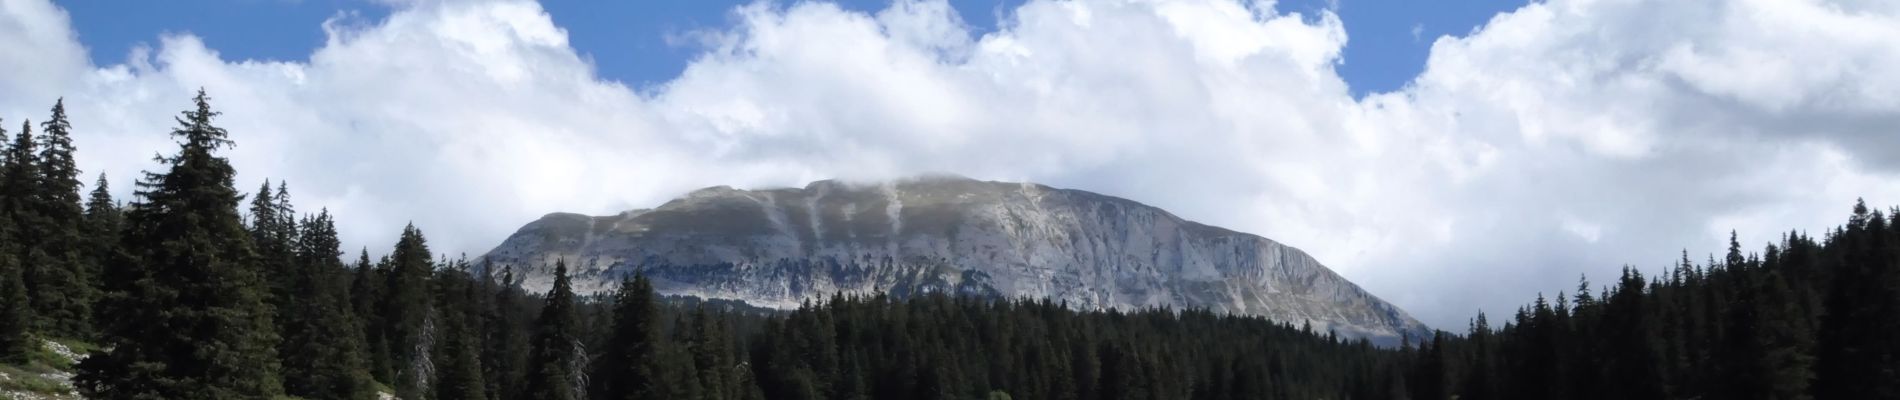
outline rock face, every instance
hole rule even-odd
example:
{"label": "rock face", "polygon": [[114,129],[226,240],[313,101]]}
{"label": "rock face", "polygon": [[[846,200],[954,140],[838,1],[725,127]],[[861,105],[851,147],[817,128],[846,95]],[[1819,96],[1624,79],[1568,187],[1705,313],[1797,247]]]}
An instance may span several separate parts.
{"label": "rock face", "polygon": [[579,291],[608,291],[622,276],[644,270],[662,294],[741,300],[759,306],[786,308],[836,293],[887,293],[895,295],[936,292],[1011,298],[1049,298],[1079,309],[1204,308],[1219,312],[1260,316],[1296,324],[1311,322],[1316,329],[1393,345],[1405,334],[1422,337],[1428,329],[1400,310],[1343,279],[1300,250],[1261,237],[1183,220],[1165,211],[1125,199],[1033,184],[993,182],[947,177],[928,177],[872,185],[819,180],[801,189],[738,190],[723,186],[699,190],[655,208],[599,217],[557,212],[526,225],[487,255],[494,264],[515,266],[531,289],[546,289],[555,260],[566,260]]}

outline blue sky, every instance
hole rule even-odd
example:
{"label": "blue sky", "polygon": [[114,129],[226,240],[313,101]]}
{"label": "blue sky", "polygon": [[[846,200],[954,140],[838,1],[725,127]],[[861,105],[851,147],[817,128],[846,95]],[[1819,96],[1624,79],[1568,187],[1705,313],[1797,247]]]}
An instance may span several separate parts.
{"label": "blue sky", "polygon": [[[187,32],[197,35],[226,59],[302,60],[323,43],[322,21],[341,14],[371,22],[388,14],[386,5],[358,0],[188,0],[166,1],[103,0],[58,2],[71,14],[73,24],[96,64],[120,62],[132,47],[154,43],[163,32]],[[727,27],[733,22],[730,10],[751,1],[711,0],[652,0],[630,1],[550,0],[542,2],[556,23],[567,30],[573,46],[594,60],[600,76],[642,88],[674,78],[698,50],[668,40],[680,33]],[[1277,9],[1311,16],[1334,6],[1350,36],[1339,71],[1356,96],[1399,89],[1422,71],[1434,37],[1466,34],[1498,13],[1524,6],[1524,0],[1291,0],[1279,2]],[[1022,0],[951,0],[965,22],[983,33],[993,31]],[[834,2],[848,9],[873,12],[889,5],[889,0],[842,0]]]}
{"label": "blue sky", "polygon": [[[407,222],[426,229],[438,251],[479,254],[526,222],[554,210],[603,215],[652,206],[705,186],[786,187],[829,177],[872,181],[940,171],[1002,181],[1028,181],[1136,199],[1198,222],[1254,233],[1303,249],[1346,277],[1438,326],[1459,326],[1477,309],[1507,312],[1534,295],[1574,289],[1579,274],[1604,282],[1626,264],[1654,271],[1680,256],[1722,252],[1733,229],[1744,243],[1762,244],[1788,229],[1824,231],[1859,197],[1875,204],[1900,204],[1900,134],[1900,2],[1853,0],[1683,2],[1678,0],[1291,0],[1275,8],[1309,18],[1333,9],[1342,23],[1252,18],[1228,0],[1069,1],[1010,16],[1020,0],[961,0],[950,3],[971,31],[996,35],[967,60],[943,60],[936,46],[963,44],[938,3],[895,10],[888,20],[866,20],[827,6],[788,4],[733,12],[742,1],[420,0],[6,0],[0,12],[0,114],[9,122],[43,114],[52,99],[64,98],[75,123],[81,170],[106,172],[126,197],[136,172],[169,146],[170,115],[199,88],[210,90],[239,146],[231,155],[241,182],[290,181],[300,206],[334,211],[348,246],[384,250]],[[704,31],[723,33],[745,52],[705,52],[668,38]],[[326,48],[323,62],[301,62],[326,41],[323,22],[342,15],[351,34]],[[110,69],[141,43],[158,47],[138,68]],[[884,0],[850,0],[847,10],[883,10]],[[196,40],[159,41],[164,32],[190,33]],[[693,74],[679,73],[701,53]]]}

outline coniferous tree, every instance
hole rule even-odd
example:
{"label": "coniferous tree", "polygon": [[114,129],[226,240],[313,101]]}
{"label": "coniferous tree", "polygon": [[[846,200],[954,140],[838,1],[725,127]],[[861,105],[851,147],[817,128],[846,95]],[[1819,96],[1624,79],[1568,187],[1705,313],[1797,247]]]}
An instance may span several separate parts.
{"label": "coniferous tree", "polygon": [[553,286],[546,295],[540,316],[536,319],[531,341],[532,349],[528,358],[525,384],[518,398],[524,400],[574,400],[583,398],[582,385],[576,385],[582,376],[579,367],[585,364],[581,342],[574,334],[576,327],[575,301],[564,261],[557,261],[555,271]]}
{"label": "coniferous tree", "polygon": [[194,109],[183,112],[172,135],[179,139],[179,153],[158,159],[170,169],[163,173],[148,173],[127,216],[126,248],[134,262],[124,272],[134,275],[113,309],[120,312],[104,329],[103,344],[109,351],[94,352],[80,363],[76,384],[82,393],[93,398],[248,399],[267,398],[281,394],[275,350],[277,339],[251,244],[236,209],[240,196],[231,182],[236,171],[216,151],[231,144],[225,131],[211,123],[216,115],[202,89],[194,99]]}
{"label": "coniferous tree", "polygon": [[[31,339],[32,318],[30,300],[27,296],[23,270],[15,256],[18,244],[12,240],[14,227],[11,219],[6,217],[5,208],[0,208],[0,364],[24,362],[36,344]],[[0,152],[0,207],[6,204],[5,197],[12,192],[13,181],[5,178],[13,168],[13,162],[17,156],[11,151]],[[5,129],[0,127],[0,139],[5,137]]]}
{"label": "coniferous tree", "polygon": [[[31,334],[32,315],[23,280],[21,268],[16,267],[10,254],[0,254],[0,364],[19,364],[25,362],[29,353],[38,347]],[[0,241],[7,239],[9,235],[0,228]]]}
{"label": "coniferous tree", "polygon": [[70,135],[71,129],[61,100],[53,106],[50,119],[42,123],[36,146],[39,152],[36,157],[38,178],[31,200],[31,213],[36,223],[32,245],[37,247],[39,265],[34,268],[37,273],[30,277],[36,316],[45,334],[50,336],[85,338],[92,333],[92,304],[97,296],[94,274],[86,263],[84,237],[82,233],[83,210],[79,196],[81,186],[74,160],[74,146]]}
{"label": "coniferous tree", "polygon": [[[487,280],[492,286],[492,301],[484,316],[486,327],[482,363],[485,370],[485,380],[489,386],[489,397],[495,399],[518,399],[524,377],[529,347],[526,335],[521,334],[528,329],[521,307],[523,303],[523,292],[511,267],[504,267],[499,276],[492,276]],[[493,266],[484,261],[483,271],[492,275]]]}
{"label": "coniferous tree", "polygon": [[269,288],[269,302],[277,309],[287,308],[293,302],[302,300],[293,298],[292,294],[298,274],[295,262],[298,230],[295,212],[289,204],[287,188],[281,183],[275,189],[267,179],[252,197],[249,208],[250,216],[249,232],[259,256],[259,263]]}
{"label": "coniferous tree", "polygon": [[1494,349],[1491,338],[1492,330],[1484,313],[1480,312],[1471,324],[1467,338],[1472,348],[1468,371],[1463,387],[1460,391],[1460,400],[1489,400],[1498,399],[1497,390],[1497,375],[1494,369],[1495,361]]}
{"label": "coniferous tree", "polygon": [[689,326],[679,329],[690,333],[682,344],[688,348],[692,357],[692,365],[697,371],[703,398],[707,400],[729,400],[737,398],[737,383],[730,372],[734,364],[729,344],[730,337],[723,319],[708,312],[705,306],[695,307]]}
{"label": "coniferous tree", "polygon": [[1440,331],[1434,333],[1432,340],[1426,343],[1424,347],[1420,349],[1421,357],[1416,376],[1408,381],[1412,383],[1413,392],[1412,398],[1416,400],[1441,400],[1447,398],[1448,391],[1445,383],[1448,379],[1447,364],[1445,350],[1446,342],[1445,333]]}
{"label": "coniferous tree", "polygon": [[352,315],[352,305],[347,296],[339,241],[332,217],[325,211],[301,221],[292,271],[284,271],[290,275],[291,300],[279,315],[285,320],[282,347],[285,389],[287,394],[312,399],[366,399],[375,397],[374,384],[369,374],[360,327]]}
{"label": "coniferous tree", "polygon": [[477,335],[476,317],[471,300],[475,298],[472,287],[476,283],[467,275],[468,263],[463,259],[437,274],[438,308],[441,321],[435,367],[437,374],[434,387],[434,400],[481,400],[487,397],[480,358],[481,344]]}
{"label": "coniferous tree", "polygon": [[387,281],[387,275],[383,265],[371,262],[366,249],[362,249],[354,268],[350,291],[352,304],[355,316],[361,326],[361,335],[369,365],[369,372],[372,378],[379,382],[392,382],[394,373],[387,336],[387,323],[383,313],[383,299]]}
{"label": "coniferous tree", "polygon": [[382,300],[383,336],[387,342],[394,389],[398,397],[420,399],[429,391],[433,368],[429,355],[435,345],[433,332],[435,328],[432,281],[433,261],[422,232],[409,224],[404,230],[391,256]]}
{"label": "coniferous tree", "polygon": [[25,329],[29,331],[46,331],[58,325],[41,313],[43,309],[53,308],[61,302],[61,292],[47,290],[58,285],[48,285],[46,278],[54,276],[46,270],[56,267],[53,259],[43,242],[43,234],[49,224],[38,211],[42,193],[39,154],[36,150],[38,144],[32,132],[31,121],[24,123],[12,142],[6,149],[5,163],[0,165],[0,220],[4,220],[11,233],[4,247],[14,268],[18,268],[18,279],[24,289],[21,293],[27,302],[29,323]]}
{"label": "coniferous tree", "polygon": [[1853,399],[1900,398],[1900,337],[1893,332],[1900,332],[1900,264],[1900,237],[1891,231],[1880,212],[1869,210],[1863,201],[1856,204],[1849,222],[1830,245],[1839,249],[1840,265],[1833,273],[1819,335],[1814,393],[1821,399]]}
{"label": "coniferous tree", "polygon": [[106,177],[102,172],[98,178],[88,198],[83,225],[85,264],[84,268],[91,277],[97,296],[94,300],[93,314],[91,318],[95,321],[101,321],[114,317],[103,308],[95,305],[105,302],[104,298],[108,292],[109,282],[114,280],[113,275],[108,273],[108,267],[120,259],[120,241],[123,231],[123,213],[118,204],[111,196]]}
{"label": "coniferous tree", "polygon": [[593,384],[592,397],[599,400],[664,399],[668,392],[661,382],[662,328],[656,297],[650,282],[643,274],[630,279],[624,279],[615,295],[613,329],[601,355],[597,356],[591,379]]}

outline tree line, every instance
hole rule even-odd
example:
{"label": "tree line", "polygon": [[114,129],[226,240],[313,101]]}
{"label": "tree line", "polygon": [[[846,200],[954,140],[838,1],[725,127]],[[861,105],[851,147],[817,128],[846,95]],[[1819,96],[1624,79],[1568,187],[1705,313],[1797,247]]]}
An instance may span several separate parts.
{"label": "tree line", "polygon": [[1413,399],[1541,398],[1546,399],[1891,399],[1900,398],[1900,208],[1883,213],[1855,203],[1846,224],[1829,230],[1819,240],[1802,232],[1788,232],[1759,252],[1745,252],[1732,233],[1726,254],[1695,264],[1686,253],[1671,269],[1649,276],[1626,266],[1613,286],[1594,288],[1584,279],[1573,294],[1542,298],[1517,310],[1508,322],[1495,328],[1479,313],[1462,337],[1441,333],[1407,354],[1414,362]]}
{"label": "tree line", "polygon": [[0,363],[25,363],[44,339],[75,339],[99,344],[78,365],[74,385],[88,399],[373,399],[382,391],[406,399],[1135,399],[1696,399],[1900,399],[1900,215],[1856,205],[1847,223],[1818,239],[1793,231],[1758,253],[1747,253],[1732,239],[1727,255],[1698,264],[1687,259],[1653,277],[1627,267],[1613,285],[1538,299],[1495,328],[1481,312],[1464,332],[1443,332],[1391,349],[1286,322],[1192,310],[1077,311],[1062,303],[950,295],[943,291],[832,297],[779,313],[726,302],[657,296],[645,275],[629,274],[611,294],[575,294],[565,262],[556,262],[547,292],[529,292],[514,267],[432,254],[422,230],[407,225],[388,254],[373,258],[365,248],[345,263],[332,214],[296,210],[288,184],[267,182],[250,194],[237,190],[234,168],[220,153],[233,143],[201,90],[173,128],[177,151],[157,158],[161,171],[141,174],[132,202],[113,200],[102,174],[84,197],[62,100],[39,125],[23,124],[0,154]]}

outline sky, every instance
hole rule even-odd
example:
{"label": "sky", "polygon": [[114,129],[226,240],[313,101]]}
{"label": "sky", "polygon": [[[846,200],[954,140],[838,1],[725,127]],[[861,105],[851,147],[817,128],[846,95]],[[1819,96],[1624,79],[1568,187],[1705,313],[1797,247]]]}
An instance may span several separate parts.
{"label": "sky", "polygon": [[424,229],[437,253],[480,255],[525,222],[558,210],[602,215],[653,206],[699,186],[792,187],[824,178],[871,181],[942,172],[1095,191],[1160,206],[1186,218],[1265,236],[1304,249],[1344,276],[1436,327],[1457,330],[1478,310],[1505,315],[1540,293],[1574,292],[1581,275],[1608,284],[1623,265],[1658,272],[1686,252],[1697,261],[1724,250],[1731,229],[1753,250],[1794,229],[1818,234],[1843,220],[1856,197],[1879,206],[1900,200],[1900,4],[1883,0],[1639,0],[1445,1],[1034,0],[783,2],[444,0],[212,0],[179,2],[0,0],[0,127],[43,117],[54,99],[65,98],[85,173],[104,173],[121,199],[153,156],[174,148],[166,133],[195,90],[206,88],[238,146],[228,151],[244,189],[268,179],[288,181],[297,206],[334,212],[347,246],[384,253],[406,222]]}

